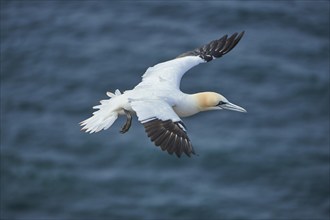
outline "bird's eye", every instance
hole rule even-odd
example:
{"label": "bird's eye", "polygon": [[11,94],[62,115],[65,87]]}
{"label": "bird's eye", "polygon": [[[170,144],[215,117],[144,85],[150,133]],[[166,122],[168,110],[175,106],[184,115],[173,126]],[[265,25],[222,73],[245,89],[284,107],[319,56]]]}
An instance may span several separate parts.
{"label": "bird's eye", "polygon": [[218,106],[221,105],[227,104],[227,103],[223,101],[219,101]]}

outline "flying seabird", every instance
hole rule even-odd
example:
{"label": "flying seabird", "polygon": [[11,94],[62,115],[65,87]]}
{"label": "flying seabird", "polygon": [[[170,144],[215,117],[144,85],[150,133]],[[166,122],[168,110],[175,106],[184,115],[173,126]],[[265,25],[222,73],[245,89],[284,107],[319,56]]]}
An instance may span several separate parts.
{"label": "flying seabird", "polygon": [[114,93],[108,92],[106,93],[110,98],[106,100],[101,100],[100,105],[92,107],[98,110],[93,113],[93,116],[81,122],[82,130],[91,133],[97,132],[108,129],[120,115],[126,115],[127,120],[120,132],[125,134],[130,128],[133,114],[137,115],[139,121],[143,125],[148,136],[154,144],[170,154],[174,153],[179,157],[184,153],[190,157],[195,152],[191,142],[187,134],[186,128],[180,117],[187,117],[203,111],[227,109],[246,113],[245,109],[230,102],[223,95],[213,92],[202,92],[194,94],[189,94],[183,93],[180,89],[180,82],[183,75],[191,68],[201,63],[209,62],[226,54],[234,48],[241,39],[244,33],[244,31],[239,34],[235,33],[229,37],[226,35],[203,46],[191,51],[186,52],[173,59],[148,68],[142,77],[142,81],[131,90],[127,90],[122,94],[118,89]]}

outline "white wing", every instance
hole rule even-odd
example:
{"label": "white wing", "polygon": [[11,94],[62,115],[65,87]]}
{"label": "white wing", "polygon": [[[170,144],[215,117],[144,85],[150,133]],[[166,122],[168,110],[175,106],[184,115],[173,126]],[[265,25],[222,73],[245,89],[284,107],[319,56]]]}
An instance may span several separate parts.
{"label": "white wing", "polygon": [[139,121],[144,125],[146,133],[151,140],[156,146],[160,146],[163,151],[167,150],[169,154],[175,153],[179,158],[183,152],[184,153],[189,156],[195,153],[190,140],[186,132],[185,126],[177,114],[175,113],[170,105],[164,101],[159,99],[152,99],[148,100],[131,100],[131,105],[133,109],[136,113]]}
{"label": "white wing", "polygon": [[179,89],[182,76],[190,69],[195,66],[201,63],[208,62],[214,59],[222,56],[232,50],[237,44],[243,36],[244,32],[239,33],[241,34],[235,33],[227,39],[227,35],[217,40],[212,41],[209,43],[192,51],[189,51],[180,55],[176,58],[172,60],[167,61],[148,68],[144,75],[142,77],[143,79],[141,83],[136,86],[138,87],[160,85],[158,84],[164,83],[177,89]]}
{"label": "white wing", "polygon": [[142,77],[142,82],[136,86],[147,85],[155,85],[155,83],[165,83],[175,87],[175,88],[179,89],[182,76],[190,69],[195,66],[201,63],[206,62],[198,56],[189,56],[185,57],[178,58],[161,63],[158,64],[152,67],[149,67]]}

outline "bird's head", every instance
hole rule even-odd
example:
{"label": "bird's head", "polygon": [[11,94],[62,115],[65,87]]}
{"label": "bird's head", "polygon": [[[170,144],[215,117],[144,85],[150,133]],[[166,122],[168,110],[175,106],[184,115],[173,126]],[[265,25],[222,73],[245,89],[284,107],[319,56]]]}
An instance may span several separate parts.
{"label": "bird's head", "polygon": [[203,93],[199,93],[195,94],[196,100],[197,98],[197,103],[201,111],[218,110],[224,109],[229,110],[237,111],[242,112],[247,112],[245,109],[228,101],[225,97],[220,94],[213,92],[201,92]]}

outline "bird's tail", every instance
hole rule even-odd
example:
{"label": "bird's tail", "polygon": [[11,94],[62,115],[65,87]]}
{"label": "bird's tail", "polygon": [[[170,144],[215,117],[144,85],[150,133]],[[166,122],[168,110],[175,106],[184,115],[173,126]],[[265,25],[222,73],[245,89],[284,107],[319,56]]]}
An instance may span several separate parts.
{"label": "bird's tail", "polygon": [[79,123],[82,127],[81,131],[82,130],[84,130],[87,132],[92,133],[101,131],[102,129],[105,130],[109,128],[116,120],[118,117],[118,112],[114,110],[114,105],[113,101],[116,97],[121,95],[120,91],[116,90],[114,94],[110,92],[105,93],[111,98],[109,99],[100,101],[101,104],[97,106],[94,106],[93,109],[99,109],[93,113],[93,116]]}

